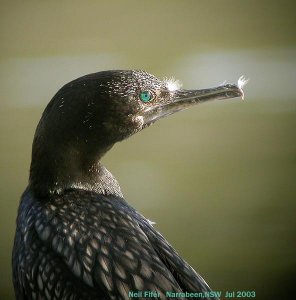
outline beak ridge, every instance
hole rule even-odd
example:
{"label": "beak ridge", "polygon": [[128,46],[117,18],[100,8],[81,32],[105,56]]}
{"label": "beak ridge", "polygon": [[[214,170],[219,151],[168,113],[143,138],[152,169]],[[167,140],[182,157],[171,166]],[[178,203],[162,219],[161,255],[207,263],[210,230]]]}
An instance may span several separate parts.
{"label": "beak ridge", "polygon": [[144,119],[144,126],[147,126],[159,119],[177,112],[190,107],[196,104],[212,100],[222,100],[240,97],[244,100],[244,94],[243,89],[244,85],[249,81],[242,76],[238,79],[238,84],[224,84],[220,86],[212,88],[207,89],[191,90],[184,90],[182,89],[174,91],[173,95],[169,102],[152,107],[147,108],[143,115]]}

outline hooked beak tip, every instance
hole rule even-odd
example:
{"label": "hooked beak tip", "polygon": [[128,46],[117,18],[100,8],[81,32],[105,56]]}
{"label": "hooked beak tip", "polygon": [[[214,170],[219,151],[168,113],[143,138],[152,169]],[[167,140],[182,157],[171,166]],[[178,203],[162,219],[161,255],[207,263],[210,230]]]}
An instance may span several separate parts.
{"label": "hooked beak tip", "polygon": [[238,80],[238,81],[237,85],[241,92],[241,97],[243,101],[244,99],[244,93],[243,89],[245,85],[249,82],[249,79],[245,78],[242,74]]}

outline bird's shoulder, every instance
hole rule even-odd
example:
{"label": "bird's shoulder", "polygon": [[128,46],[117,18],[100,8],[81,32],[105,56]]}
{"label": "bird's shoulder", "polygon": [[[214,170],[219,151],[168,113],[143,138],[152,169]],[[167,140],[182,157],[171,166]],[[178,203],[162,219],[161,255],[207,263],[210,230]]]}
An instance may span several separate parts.
{"label": "bird's shoulder", "polygon": [[98,289],[111,298],[125,299],[129,297],[129,292],[138,291],[156,291],[160,293],[160,298],[165,298],[166,291],[182,292],[180,286],[159,255],[152,245],[146,232],[150,230],[148,221],[127,204],[125,200],[119,197],[110,195],[104,195],[82,190],[70,190],[63,194],[53,196],[47,201],[38,199],[34,200],[35,212],[35,219],[34,226],[39,238],[45,246],[62,259],[63,264],[80,280],[91,289]]}

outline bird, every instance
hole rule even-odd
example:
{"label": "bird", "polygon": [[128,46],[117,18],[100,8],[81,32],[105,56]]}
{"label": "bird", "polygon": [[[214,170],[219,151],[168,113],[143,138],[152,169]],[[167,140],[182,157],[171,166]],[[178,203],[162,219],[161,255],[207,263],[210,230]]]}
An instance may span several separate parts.
{"label": "bird", "polygon": [[45,108],[36,130],[32,147],[32,157],[28,185],[21,197],[18,212],[12,258],[13,281],[16,300],[33,299],[129,299],[133,298],[148,299],[155,297],[161,299],[173,298],[184,299],[192,297],[192,293],[202,293],[204,299],[219,299],[203,278],[179,255],[165,238],[154,228],[153,224],[127,202],[124,198],[117,180],[101,163],[101,159],[115,144],[137,133],[162,118],[202,102],[239,97],[243,97],[242,87],[246,79],[241,78],[237,84],[223,84],[214,88],[191,90],[182,89],[179,81],[172,79],[161,80],[153,75],[141,70],[112,70],[97,72],[80,77],[64,85],[54,96]]}

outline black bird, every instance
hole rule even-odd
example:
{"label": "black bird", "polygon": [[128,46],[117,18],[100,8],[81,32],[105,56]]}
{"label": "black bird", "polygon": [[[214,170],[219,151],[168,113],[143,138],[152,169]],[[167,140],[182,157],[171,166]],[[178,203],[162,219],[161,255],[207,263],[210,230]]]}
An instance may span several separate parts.
{"label": "black bird", "polygon": [[177,83],[169,80],[162,81],[143,71],[105,71],[87,75],[70,82],[61,88],[47,106],[38,125],[33,142],[29,184],[22,196],[18,212],[17,223],[13,252],[13,279],[16,299],[128,299],[132,297],[149,298],[147,291],[155,291],[157,296],[162,299],[169,298],[186,299],[190,293],[204,293],[205,299],[217,299],[206,283],[177,253],[161,234],[155,230],[150,222],[127,203],[122,194],[118,182],[100,161],[104,154],[116,143],[138,132],[161,118],[201,102],[213,99],[224,99],[244,96],[241,86],[226,84],[215,88],[199,90],[182,90]]}

